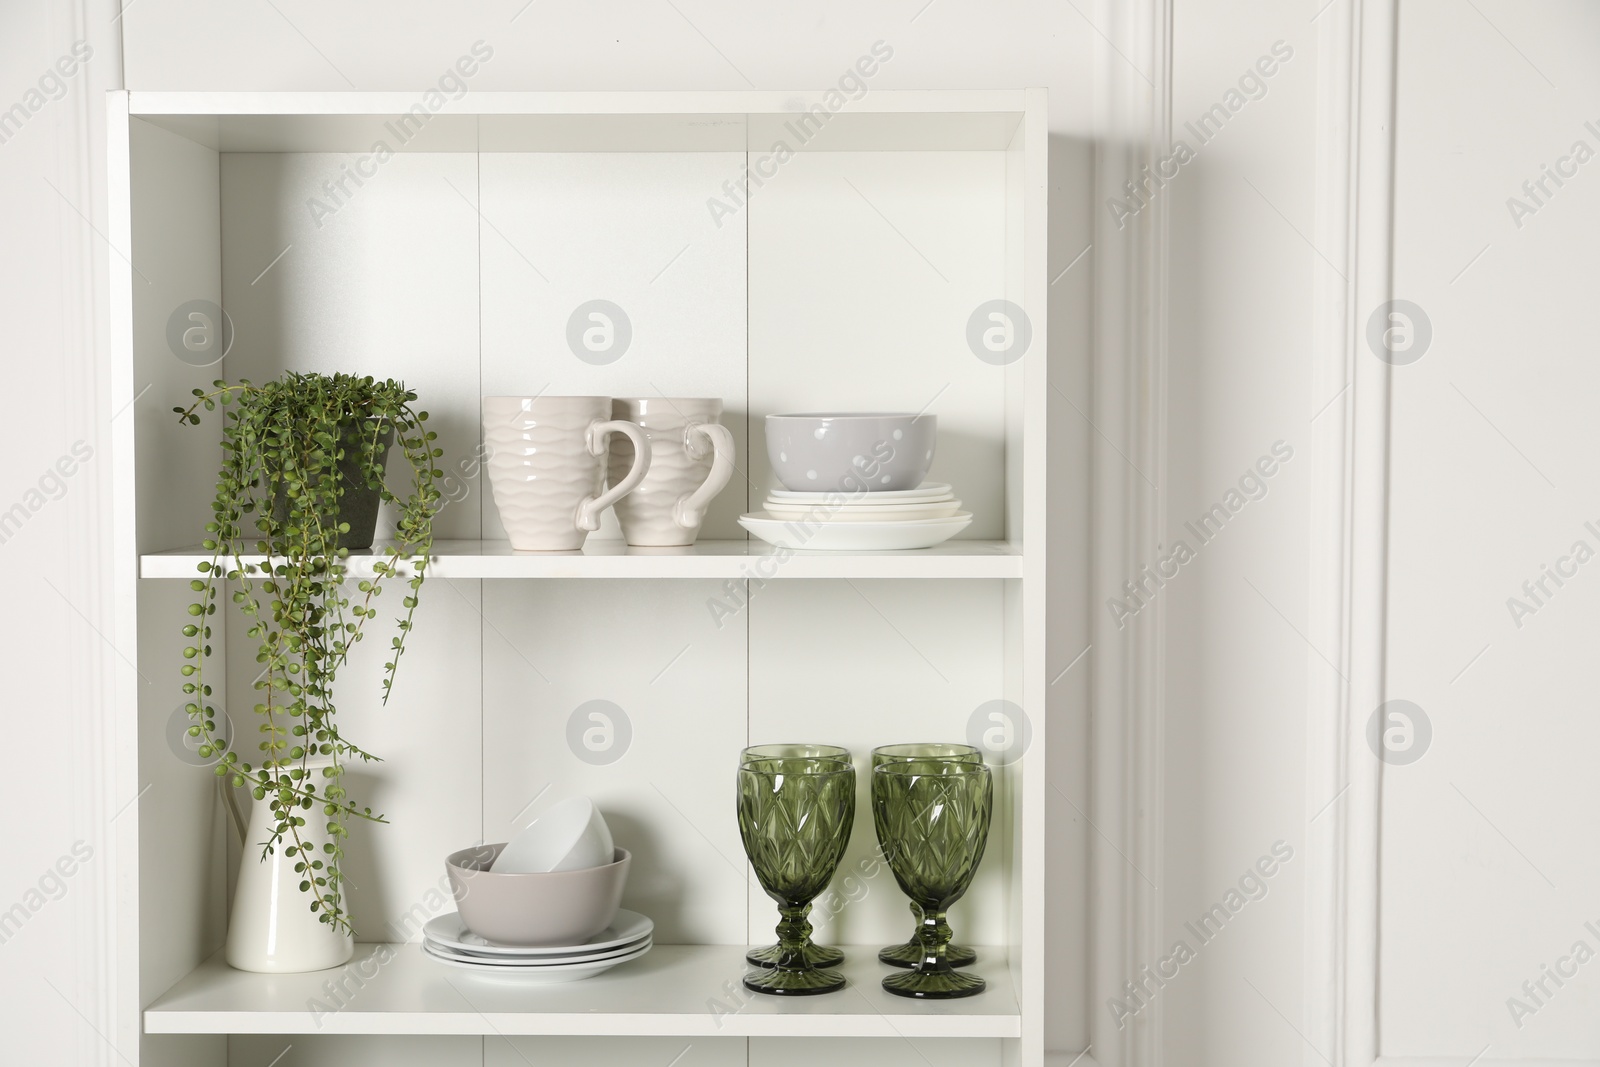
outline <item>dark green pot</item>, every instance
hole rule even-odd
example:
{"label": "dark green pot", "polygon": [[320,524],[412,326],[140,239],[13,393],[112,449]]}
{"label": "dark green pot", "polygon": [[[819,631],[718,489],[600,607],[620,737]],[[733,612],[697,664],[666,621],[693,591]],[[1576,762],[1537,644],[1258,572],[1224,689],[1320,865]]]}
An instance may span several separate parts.
{"label": "dark green pot", "polygon": [[[374,542],[381,497],[380,491],[368,484],[354,453],[356,449],[365,448],[370,439],[359,424],[352,424],[349,428],[345,444],[346,456],[337,463],[342,486],[337,513],[323,517],[324,525],[349,523],[349,530],[338,538],[338,547],[355,550],[371,548]],[[281,488],[274,494],[273,519],[275,523],[285,523],[289,517],[289,501],[286,490]],[[383,468],[394,437],[393,428],[387,428],[380,434],[377,445],[377,466]]]}

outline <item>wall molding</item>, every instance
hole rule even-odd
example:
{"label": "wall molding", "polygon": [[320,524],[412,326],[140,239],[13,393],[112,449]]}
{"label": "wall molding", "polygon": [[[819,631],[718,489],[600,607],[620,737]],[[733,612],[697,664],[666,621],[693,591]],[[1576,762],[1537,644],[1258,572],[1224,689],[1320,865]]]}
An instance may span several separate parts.
{"label": "wall molding", "polygon": [[59,1037],[74,1063],[111,1065],[125,1062],[125,1049],[137,1049],[137,1035],[118,1005],[118,839],[138,820],[116,818],[132,792],[124,754],[116,742],[117,694],[132,674],[117,642],[111,500],[113,483],[108,294],[114,252],[100,235],[108,232],[106,189],[106,91],[122,85],[122,52],[117,0],[75,0],[51,6],[49,34],[53,54],[67,54],[75,42],[84,41],[94,50],[70,92],[53,111],[54,137],[49,179],[72,206],[60,205],[60,287],[62,417],[95,450],[89,491],[70,493],[61,505],[68,513],[67,547],[72,559],[86,562],[62,575],[64,596],[86,616],[70,649],[70,724],[76,752],[83,754],[66,786],[77,836],[94,849],[93,861],[84,865],[88,892],[74,892],[70,967],[47,976],[70,1005],[61,1006],[61,1018],[69,1020]]}
{"label": "wall molding", "polygon": [[1390,367],[1366,348],[1365,322],[1391,295],[1397,0],[1336,0],[1319,18],[1318,54],[1316,244],[1329,266],[1319,270],[1315,292],[1313,374],[1313,474],[1308,611],[1308,662],[1307,887],[1304,1064],[1371,1067],[1378,1062],[1377,972],[1381,763],[1365,744],[1365,722],[1384,699]]}
{"label": "wall molding", "polygon": [[1167,216],[1161,196],[1131,218],[1114,220],[1106,204],[1168,151],[1171,141],[1171,0],[1103,0],[1095,5],[1095,105],[1093,408],[1091,559],[1091,634],[1095,654],[1091,685],[1091,821],[1096,832],[1089,837],[1089,1047],[1102,1067],[1151,1067],[1161,1061],[1162,1003],[1159,997],[1120,1029],[1106,1005],[1159,956],[1163,841],[1163,645],[1165,606],[1161,597],[1120,626],[1103,607],[1141,567],[1154,561],[1164,527],[1167,423]]}

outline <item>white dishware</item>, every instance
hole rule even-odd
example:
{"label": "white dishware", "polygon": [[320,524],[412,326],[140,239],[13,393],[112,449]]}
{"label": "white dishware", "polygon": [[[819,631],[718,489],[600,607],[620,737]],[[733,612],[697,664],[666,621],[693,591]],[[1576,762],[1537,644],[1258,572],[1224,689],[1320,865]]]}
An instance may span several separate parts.
{"label": "white dishware", "polygon": [[[735,470],[735,448],[732,433],[720,423],[723,404],[719,398],[615,398],[612,407],[613,417],[639,425],[650,443],[651,455],[649,471],[633,492],[618,500],[615,509],[625,540],[631,546],[662,547],[693,545],[697,537],[709,503],[726,487]],[[610,478],[619,483],[630,472],[635,454],[631,438],[617,437],[610,442]]]}
{"label": "white dishware", "polygon": [[[225,961],[236,969],[264,973],[295,973],[321,970],[345,964],[353,956],[353,940],[348,930],[340,930],[320,920],[319,913],[310,910],[311,897],[298,888],[304,876],[294,870],[298,857],[286,855],[286,848],[295,842],[287,838],[266,855],[262,845],[270,839],[276,819],[267,800],[253,802],[240,860],[225,948]],[[318,856],[327,840],[326,821],[319,813],[309,814],[296,831],[308,853]],[[332,757],[308,758],[303,766],[321,782],[321,770],[332,765]]]}
{"label": "white dishware", "polygon": [[581,962],[545,967],[525,967],[519,968],[486,966],[481,962],[470,962],[446,957],[424,943],[423,952],[440,964],[496,977],[504,977],[528,984],[552,984],[574,982],[594,977],[619,965],[641,957],[653,947],[647,944],[629,955],[599,961]]}
{"label": "white dishware", "polygon": [[933,503],[913,503],[876,506],[843,504],[835,505],[820,504],[796,505],[767,500],[765,512],[775,518],[828,522],[875,522],[937,519],[952,517],[961,510],[961,500],[952,500]]}
{"label": "white dishware", "polygon": [[607,952],[548,957],[534,958],[499,957],[456,950],[429,940],[424,940],[424,946],[434,956],[492,967],[521,968],[543,968],[602,962],[632,955],[641,949],[652,946],[654,940],[647,938]]}
{"label": "white dishware", "polygon": [[580,835],[566,855],[559,860],[550,871],[557,872],[573,871],[602,866],[611,862],[615,851],[614,840],[606,820],[596,807],[590,802],[588,820]]}
{"label": "white dishware", "polygon": [[793,491],[837,490],[847,492],[874,492],[916,489],[927,473],[933,460],[937,433],[936,415],[924,414],[867,412],[813,412],[767,415],[765,425],[768,458],[773,471],[786,489]]}
{"label": "white dishware", "polygon": [[[611,398],[590,396],[484,397],[484,441],[488,452],[487,467],[494,499],[512,548],[517,551],[575,551],[581,549],[588,533],[598,529],[603,511],[637,488],[648,472],[651,456],[644,431],[630,422],[611,418]],[[608,489],[602,489],[606,472],[607,438],[616,432],[627,436],[635,446],[635,462],[630,470]]]}
{"label": "white dishware", "polygon": [[953,498],[952,486],[948,483],[936,483],[928,482],[914,489],[893,491],[863,492],[849,493],[836,490],[824,491],[794,491],[783,489],[772,489],[768,495],[768,500],[795,503],[836,502],[853,502],[881,504],[936,500]]}
{"label": "white dishware", "polygon": [[472,846],[445,857],[447,874],[462,920],[473,931],[490,940],[507,944],[561,946],[581,944],[608,927],[619,912],[631,858],[628,850],[616,847],[611,864],[564,871],[521,873],[495,872],[489,869],[505,843]]}
{"label": "white dishware", "polygon": [[488,966],[529,967],[550,966],[564,966],[569,964],[599,962],[634,953],[640,949],[653,945],[653,938],[647,937],[616,949],[605,952],[576,954],[568,956],[535,958],[522,958],[496,956],[480,952],[468,952],[446,946],[431,940],[426,940],[422,943],[435,955],[464,962],[473,962]]}
{"label": "white dishware", "polygon": [[587,953],[605,953],[634,945],[652,936],[654,925],[650,917],[625,909],[619,909],[608,927],[579,945],[565,946],[535,946],[509,945],[492,942],[469,930],[456,911],[435,917],[424,926],[424,937],[440,945],[464,953],[515,958],[544,958]]}
{"label": "white dishware", "polygon": [[547,810],[510,839],[489,869],[495,873],[537,873],[574,870],[601,866],[612,861],[614,842],[604,818],[588,797],[576,796],[562,801]]}
{"label": "white dishware", "polygon": [[799,551],[891,551],[929,548],[948,540],[972,522],[971,513],[961,512],[949,518],[908,521],[874,522],[813,522],[777,518],[762,512],[743,515],[739,521],[744,528],[765,542]]}

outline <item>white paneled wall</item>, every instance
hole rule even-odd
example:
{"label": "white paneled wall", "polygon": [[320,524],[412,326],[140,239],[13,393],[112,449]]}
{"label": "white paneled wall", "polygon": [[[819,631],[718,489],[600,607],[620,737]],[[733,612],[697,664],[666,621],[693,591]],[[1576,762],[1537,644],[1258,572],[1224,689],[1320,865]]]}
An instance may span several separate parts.
{"label": "white paneled wall", "polygon": [[[286,370],[359,373],[404,381],[438,417],[430,422],[447,466],[472,455],[479,442],[477,418],[479,325],[477,163],[472,154],[401,151],[359,187],[348,181],[349,198],[330,196],[324,184],[344,179],[354,157],[343,153],[222,153],[223,296],[235,330],[234,347],[221,368],[229,377],[265,381]],[[476,507],[446,507],[433,527],[438,538],[483,537]]]}
{"label": "white paneled wall", "polygon": [[[999,582],[959,581],[939,584],[847,580],[772,583],[750,604],[750,740],[754,744],[795,740],[842,745],[859,754],[896,739],[947,740],[965,738],[971,713],[1001,693],[1002,588]],[[834,888],[844,900],[833,917],[819,906],[811,918],[823,943],[889,943],[909,937],[911,924],[904,898],[877,852],[867,773],[858,769],[857,822],[841,870],[855,873],[857,886],[837,881]],[[958,940],[979,944],[1005,943],[1009,910],[1003,863],[1004,820],[996,810],[994,846],[967,897],[953,910],[951,920]],[[748,942],[772,943],[776,909],[757,886],[752,886]]]}
{"label": "white paneled wall", "polygon": [[[975,519],[962,537],[1004,538],[1003,373],[975,358],[965,342],[966,319],[979,304],[1005,294],[1004,156],[998,153],[800,153],[751,198],[747,214],[751,240],[750,288],[751,408],[756,416],[780,412],[836,409],[843,394],[855,410],[929,411],[939,418],[939,447],[928,477],[951,484]],[[757,487],[772,484],[761,423],[752,424],[751,475]]]}
{"label": "white paneled wall", "polygon": [[[884,69],[880,86],[1051,85],[1054,135],[1051,278],[1085,249],[1085,225],[1097,206],[1084,183],[1061,178],[1094,145],[1088,115],[1095,76],[1090,56],[1102,10],[1040,2],[1006,6],[869,2],[819,18],[811,10],[761,11],[713,0],[689,6],[639,2],[594,11],[518,3],[472,11],[438,11],[435,6],[358,3],[333,10],[295,2],[219,6],[180,0],[144,0],[113,23],[114,5],[86,6],[82,20],[100,40],[114,27],[125,27],[129,85],[135,88],[409,88],[431,81],[477,36],[493,41],[496,55],[474,88],[700,88],[704,86],[809,86],[826,84],[880,34],[895,44],[897,57]],[[88,120],[74,120],[78,96],[34,119],[25,134],[0,150],[0,180],[18,209],[0,265],[7,272],[0,307],[19,330],[17,349],[47,352],[52,358],[15,358],[9,406],[16,464],[5,499],[16,499],[54,455],[44,444],[57,437],[106,434],[109,412],[94,388],[92,345],[70,341],[65,324],[85,321],[57,276],[101,269],[116,256],[39,178],[45,173],[104,232],[104,209],[87,180],[77,196],[75,142],[97,147]],[[28,937],[6,945],[0,971],[22,991],[3,1015],[14,1045],[42,1060],[61,1051],[61,1033],[72,1033],[85,1054],[105,1048],[58,997],[31,979],[44,973],[77,998],[74,976],[89,988],[94,978],[37,947],[76,931],[82,961],[94,957],[93,907],[85,907],[82,929],[59,908],[34,919]],[[16,608],[7,644],[23,662],[49,662],[60,648],[38,621],[78,628],[78,615],[35,579],[39,563],[70,544],[69,535],[103,518],[75,488],[73,502],[36,517],[25,540],[6,545],[5,589]],[[1062,395],[1053,398],[1055,465],[1070,500],[1086,499],[1086,454],[1095,437],[1079,410],[1088,410],[1088,362],[1085,352],[1090,255],[1054,285],[1053,356]],[[1260,264],[1250,253],[1228,256],[1260,221],[1251,191],[1192,175],[1209,192],[1204,206],[1190,215],[1207,247],[1219,254],[1196,269],[1246,279]],[[64,15],[59,33],[43,23],[42,7],[9,6],[0,15],[0,45],[16,94],[79,32]],[[31,806],[43,782],[89,796],[97,775],[77,760],[47,760],[60,726],[49,717],[18,717],[16,743],[39,755],[36,772],[13,777],[0,794],[16,806]],[[1087,774],[1074,773],[1053,782],[1050,836],[1057,868],[1076,878],[1090,828],[1060,794],[1085,804]],[[23,886],[71,839],[88,829],[96,842],[106,833],[101,812],[91,825],[57,825],[47,810],[17,829],[15,886]],[[1178,25],[1179,44],[1193,37],[1196,22],[1231,27],[1241,39],[1274,34],[1284,10],[1306,23],[1314,10],[1218,1],[1190,7],[1196,21]],[[1054,687],[1053,766],[1076,766],[1087,732],[1082,686],[1092,655]],[[1247,1032],[1276,1023],[1247,1014],[1262,1005],[1210,1003],[1173,1029],[1175,1042],[1204,1033]],[[1061,603],[1051,646],[1062,668],[1083,650],[1083,619],[1094,606]],[[1211,455],[1222,425],[1215,393],[1177,398],[1180,407],[1198,412],[1195,451]],[[1051,1047],[1078,1051],[1086,1043],[1079,997],[1051,1012]],[[17,704],[45,707],[60,699],[51,673],[27,670],[14,679]],[[1262,312],[1257,306],[1220,307],[1202,300],[1205,323],[1232,323],[1248,335]],[[1214,886],[1210,871],[1191,863],[1173,871],[1170,887],[1202,898]],[[261,249],[261,258],[227,267],[227,284],[247,287],[290,238]],[[1220,601],[1194,624],[1222,637],[1247,609]],[[1273,352],[1219,374],[1218,392],[1249,385]],[[104,85],[119,82],[118,42],[99,47],[92,74]],[[1257,712],[1243,702],[1209,704],[1215,719],[1247,729]],[[1066,944],[1078,944],[1083,902],[1063,901],[1058,915]],[[397,1039],[370,1047],[389,1056],[429,1054],[444,1046]],[[1267,943],[1250,945],[1249,960],[1274,960],[1294,925],[1290,919]],[[1063,989],[1083,980],[1082,952],[1057,962]],[[1267,759],[1291,775],[1301,754],[1274,740]],[[1210,494],[1211,477],[1176,469],[1176,486]],[[83,627],[73,632],[115,666],[118,658]],[[167,404],[146,396],[137,418],[162,418]],[[283,1046],[250,1045],[249,1062],[267,1062]],[[434,609],[459,596],[441,583],[429,592]],[[1218,791],[1238,768],[1212,765]],[[254,288],[266,285],[295,256],[292,250]],[[1067,575],[1086,569],[1076,541]],[[517,1057],[488,1039],[484,1056]],[[1204,79],[1193,91],[1208,103],[1214,83]],[[1484,3],[1494,20],[1511,30],[1500,7]],[[1304,193],[1310,178],[1295,176],[1286,187]],[[1214,807],[1201,809],[1217,824],[1230,816]],[[1222,683],[1197,664],[1190,677]],[[330,335],[349,340],[353,332],[336,322]],[[140,785],[131,783],[112,807],[131,799]],[[937,1063],[943,1042],[921,1049]],[[481,251],[486,265],[495,251],[487,239]],[[657,284],[691,261],[687,253]],[[401,333],[377,323],[379,339]],[[705,1049],[698,1045],[683,1063],[692,1065]],[[40,405],[39,397],[62,397],[58,406]],[[95,618],[93,599],[76,601]],[[514,255],[507,267],[529,271]],[[1258,150],[1278,152],[1269,137]]]}
{"label": "white paneled wall", "polygon": [[[733,813],[732,771],[746,730],[747,664],[745,626],[716,627],[704,603],[719,592],[721,583],[680,580],[608,582],[554,580],[485,582],[483,802],[488,839],[497,841],[554,802],[576,794],[589,794],[606,814],[618,846],[634,853],[624,905],[652,916],[660,943],[744,944],[746,864]],[[569,723],[578,714],[581,730],[611,728],[611,738],[596,738],[595,763],[583,762],[569,747]],[[589,719],[580,709],[596,700],[616,706],[598,709],[607,721]],[[596,646],[608,650],[603,670],[593,655]]]}
{"label": "white paneled wall", "polygon": [[[742,216],[715,226],[705,202],[744,166],[744,153],[492,153],[482,155],[483,394],[721,397],[743,471],[749,471],[746,420],[746,238]],[[567,342],[568,320],[582,304],[599,299],[615,303],[627,317],[633,337],[615,365],[588,363],[574,356]],[[746,479],[738,476],[708,510],[703,538],[743,538],[737,517],[749,509]],[[484,538],[504,537],[491,500],[485,497]],[[607,512],[599,537],[620,537],[614,514]]]}
{"label": "white paneled wall", "polygon": [[1600,1060],[1600,971],[1588,956],[1599,950],[1600,863],[1587,845],[1600,827],[1591,757],[1600,738],[1592,712],[1599,591],[1578,542],[1600,551],[1600,487],[1591,458],[1599,442],[1593,417],[1600,381],[1592,355],[1593,293],[1600,280],[1591,242],[1600,220],[1600,171],[1575,159],[1600,151],[1594,57],[1600,14],[1588,4],[1522,5],[1482,0],[1468,14],[1438,0],[1409,0],[1401,5],[1394,292],[1422,308],[1433,337],[1419,360],[1394,371],[1388,696],[1415,702],[1429,718],[1432,738],[1421,760],[1383,769],[1378,1030],[1382,1055],[1589,1064]]}
{"label": "white paneled wall", "polygon": [[[366,373],[403,380],[440,416],[429,422],[449,460],[471,455],[477,446],[478,347],[477,216],[445,184],[476,196],[476,162],[469,154],[399,153],[341,204],[323,186],[342,179],[351,158],[342,154],[223,153],[221,177],[224,302],[234,326],[234,347],[221,366],[228,379],[271,380],[284,370]],[[351,788],[390,825],[353,825],[348,865],[354,926],[364,940],[408,940],[418,931],[395,928],[443,877],[441,857],[480,839],[480,672],[482,591],[478,582],[440,580],[424,588],[426,612],[411,636],[391,702],[381,703],[381,671],[399,603],[381,604],[379,617],[340,678],[346,732],[383,760],[350,769]],[[256,725],[250,683],[259,671],[250,642],[234,640],[227,649],[233,667],[227,705],[239,736],[249,738]],[[481,523],[476,507],[451,505],[435,520],[438,537],[477,538]],[[313,216],[311,201],[337,206],[333,215]],[[431,663],[458,664],[458,670],[433,671]]]}

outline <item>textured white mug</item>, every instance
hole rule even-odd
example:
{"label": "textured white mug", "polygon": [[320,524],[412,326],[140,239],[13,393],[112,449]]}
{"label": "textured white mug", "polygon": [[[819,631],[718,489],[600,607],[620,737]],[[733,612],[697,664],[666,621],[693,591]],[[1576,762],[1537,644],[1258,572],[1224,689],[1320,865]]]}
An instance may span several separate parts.
{"label": "textured white mug", "polygon": [[[512,547],[516,551],[571,551],[581,549],[587,534],[599,528],[602,512],[634,490],[648,473],[651,457],[644,431],[630,422],[610,418],[612,402],[609,397],[504,396],[484,398],[484,440],[489,452],[487,466],[495,502]],[[638,460],[627,473],[603,493],[607,436],[621,432],[634,443]]]}
{"label": "textured white mug", "polygon": [[[616,503],[617,517],[627,543],[633,546],[685,546],[694,544],[710,501],[725,488],[734,473],[735,449],[731,432],[719,423],[723,406],[721,399],[648,397],[614,399],[612,415],[640,426],[649,440],[651,457],[648,473],[632,494]],[[630,440],[615,437],[610,444],[610,478],[614,485],[625,480],[636,453]]]}

